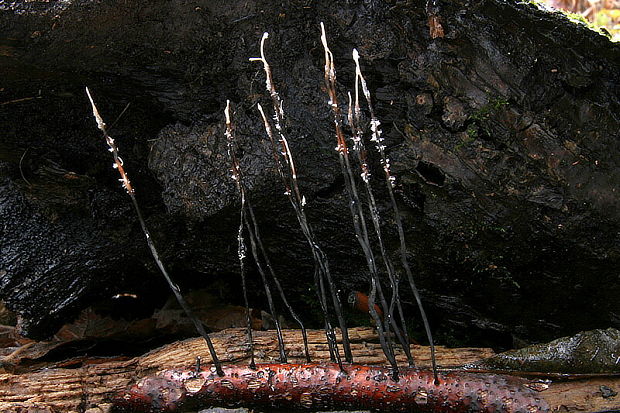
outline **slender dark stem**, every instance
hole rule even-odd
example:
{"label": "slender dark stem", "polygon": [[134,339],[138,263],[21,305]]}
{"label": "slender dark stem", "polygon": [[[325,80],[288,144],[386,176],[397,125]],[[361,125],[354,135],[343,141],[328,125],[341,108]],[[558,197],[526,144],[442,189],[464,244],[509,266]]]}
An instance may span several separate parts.
{"label": "slender dark stem", "polygon": [[[356,154],[362,171],[361,175],[369,202],[368,207],[379,246],[381,256],[383,260],[392,290],[392,294],[390,302],[389,308],[386,312],[386,331],[393,330],[405,353],[408,361],[409,366],[414,366],[414,361],[409,346],[409,338],[406,329],[406,323],[403,314],[399,294],[399,280],[394,271],[393,265],[387,254],[382,235],[379,212],[371,185],[370,179],[371,177],[367,161],[367,153],[363,139],[363,133],[360,126],[361,122],[361,112],[359,106],[358,89],[359,91],[359,79],[356,75],[355,86],[355,109],[349,92],[349,105],[348,116],[349,122],[352,132],[353,150]],[[395,306],[399,309],[400,321],[402,328],[402,332],[393,316]],[[382,292],[380,296],[383,300]]]}
{"label": "slender dark stem", "polygon": [[398,369],[397,364],[392,348],[391,342],[388,335],[389,330],[375,309],[375,299],[378,291],[379,293],[379,301],[382,307],[384,314],[388,314],[388,306],[381,288],[375,258],[370,245],[367,228],[355,182],[353,176],[347,153],[341,151],[339,157],[343,174],[345,177],[345,186],[349,195],[350,199],[349,205],[353,220],[356,237],[363,251],[371,277],[371,293],[369,296],[369,311],[376,325],[381,345],[386,357],[392,366],[397,376]]}
{"label": "slender dark stem", "polygon": [[399,210],[395,199],[393,190],[394,178],[391,174],[389,160],[386,155],[380,128],[380,123],[374,112],[369,91],[361,71],[358,52],[354,49],[354,59],[356,63],[356,77],[358,77],[367,103],[371,118],[371,126],[372,136],[371,141],[375,144],[376,148],[379,153],[384,171],[386,185],[392,206],[395,221],[399,236],[400,244],[400,253],[402,265],[405,270],[410,287],[413,293],[421,315],[431,350],[431,356],[434,375],[436,384],[439,384],[434,343],[428,319],[425,311],[407,259],[407,249],[402,222]]}
{"label": "slender dark stem", "polygon": [[[352,356],[348,334],[348,330],[342,312],[342,306],[331,275],[327,259],[315,239],[304,210],[305,199],[301,194],[297,181],[297,175],[293,157],[283,132],[284,113],[281,100],[275,88],[269,65],[265,57],[264,44],[269,34],[265,33],[261,41],[261,57],[249,60],[262,62],[266,77],[266,88],[270,94],[274,111],[274,120],[280,148],[277,147],[271,125],[261,106],[258,105],[267,133],[272,145],[273,154],[288,197],[292,205],[303,233],[312,251],[315,267],[315,272],[319,277],[314,280],[321,282],[324,278],[328,285],[336,317],[340,325],[344,352],[346,361],[352,362]],[[334,333],[329,320],[329,316],[326,299],[323,301],[325,290],[316,285],[317,291],[327,326],[326,335],[334,354],[342,369]],[[288,168],[288,172],[284,172],[282,157]]]}
{"label": "slender dark stem", "polygon": [[[328,47],[323,23],[321,23],[322,39],[325,52],[325,74],[324,79],[329,98],[329,102],[333,112],[337,143],[337,149],[346,189],[350,199],[349,206],[353,220],[356,237],[364,253],[371,277],[372,289],[369,299],[369,311],[376,324],[381,345],[386,357],[392,366],[397,377],[398,367],[385,326],[374,307],[375,303],[375,295],[379,281],[374,254],[371,248],[364,214],[349,159],[347,145],[341,125],[341,115],[336,90],[336,73],[333,61],[333,56]],[[388,305],[383,298],[381,303],[384,308],[384,314],[388,312]]]}
{"label": "slender dark stem", "polygon": [[127,103],[127,104],[125,107],[117,117],[114,121],[107,129],[108,132],[114,128],[114,127],[119,121],[128,109],[130,107],[131,103]]}
{"label": "slender dark stem", "polygon": [[246,247],[243,235],[243,230],[245,222],[245,209],[246,201],[245,192],[242,186],[240,165],[236,155],[236,145],[233,125],[230,110],[230,101],[228,100],[224,111],[226,124],[225,135],[227,142],[227,151],[231,164],[231,176],[235,183],[239,193],[241,205],[240,210],[240,219],[237,237],[238,243],[238,257],[240,265],[240,271],[244,301],[246,312],[246,327],[250,350],[250,367],[255,369],[254,348],[252,327],[249,303],[247,292],[245,261],[247,248]]}
{"label": "slender dark stem", "polygon": [[[306,330],[301,320],[288,301],[280,282],[274,271],[266,251],[262,242],[258,225],[250,200],[246,196],[246,190],[243,177],[243,173],[240,167],[240,163],[236,155],[237,149],[237,143],[234,131],[234,127],[230,110],[230,101],[227,101],[227,106],[225,111],[226,119],[226,135],[228,143],[228,152],[232,166],[231,171],[242,201],[242,223],[245,225],[249,235],[252,253],[263,282],[271,312],[276,327],[280,353],[280,362],[286,362],[286,355],[282,336],[280,323],[273,304],[271,292],[265,272],[261,263],[261,258],[259,252],[274,282],[282,300],[291,315],[298,323],[302,331],[306,360],[310,362],[309,350]],[[247,214],[243,214],[247,209]],[[240,237],[242,236],[240,228]]]}
{"label": "slender dark stem", "polygon": [[307,331],[302,321],[288,301],[283,288],[279,280],[274,271],[261,239],[258,224],[252,207],[248,199],[247,204],[247,208],[249,213],[250,221],[252,222],[254,231],[255,239],[266,266],[271,276],[285,306],[288,310],[291,316],[299,325],[302,333],[302,337],[304,344],[304,349],[306,360],[307,362],[311,362],[308,343]]}
{"label": "slender dark stem", "polygon": [[27,180],[23,171],[22,165],[25,157],[27,153],[29,150],[29,148],[27,148],[23,153],[20,158],[19,164],[19,168],[20,174],[23,180],[27,183],[29,187],[32,187],[32,184]]}
{"label": "slender dark stem", "polygon": [[320,271],[315,271],[315,282],[318,287],[317,293],[324,316],[327,339],[328,339],[328,346],[330,350],[330,358],[333,362],[337,362],[341,370],[343,370],[343,366],[336,340],[334,329],[331,323],[331,318],[328,312],[327,298],[324,283],[325,285],[324,278],[320,275]]}
{"label": "slender dark stem", "polygon": [[[244,285],[244,296],[247,314],[247,322],[248,334],[252,348],[251,322],[249,316],[249,307],[245,285],[245,277],[244,260],[246,251],[243,234],[244,225],[248,232],[251,245],[251,250],[263,283],[270,310],[276,329],[279,347],[280,358],[280,362],[286,363],[286,356],[284,343],[280,324],[266,276],[259,259],[256,244],[256,239],[257,235],[253,232],[253,228],[249,225],[246,214],[246,210],[249,210],[252,218],[254,217],[250,202],[247,198],[240,163],[236,155],[237,151],[237,144],[232,117],[230,110],[230,101],[228,101],[225,109],[226,127],[225,135],[227,140],[227,150],[231,163],[232,178],[235,182],[241,200],[240,223],[238,235],[239,245],[239,257]],[[253,357],[250,365],[254,365]]]}
{"label": "slender dark stem", "polygon": [[147,241],[148,246],[155,261],[158,267],[182,308],[195,327],[198,332],[205,340],[209,349],[210,354],[219,376],[223,376],[224,374],[219,360],[212,342],[202,323],[193,312],[181,293],[180,289],[177,284],[175,284],[169,275],[160,259],[150,234],[147,228],[134,194],[129,194],[136,212],[143,232]]}
{"label": "slender dark stem", "polygon": [[245,219],[245,197],[243,192],[241,192],[240,222],[237,236],[238,244],[238,255],[240,266],[240,272],[242,284],[242,290],[246,314],[246,327],[249,345],[250,347],[250,367],[255,370],[256,367],[255,362],[253,337],[250,310],[247,292],[246,270],[245,266],[246,248],[243,235],[243,230]]}
{"label": "slender dark stem", "polygon": [[431,359],[435,380],[435,384],[439,384],[435,350],[432,334],[426,313],[423,306],[420,295],[415,283],[407,258],[407,252],[403,227],[400,215],[390,183],[389,190],[390,198],[393,206],[395,219],[399,234],[400,242],[401,261],[405,270],[410,287],[413,293],[420,312],[429,342],[429,344],[431,351]]}
{"label": "slender dark stem", "polygon": [[159,257],[151,236],[141,212],[141,210],[135,197],[135,191],[131,184],[123,166],[123,162],[119,155],[115,141],[109,135],[107,131],[106,126],[98,111],[88,88],[86,88],[86,92],[90,101],[95,119],[99,128],[102,132],[114,160],[113,168],[117,169],[121,177],[122,186],[127,192],[130,197],[149,248],[154,260],[180,305],[194,325],[196,329],[206,342],[218,375],[223,376],[224,374],[220,363],[211,340],[203,325],[193,312],[183,297],[178,286],[172,280]]}
{"label": "slender dark stem", "polygon": [[280,324],[273,300],[273,299],[266,275],[259,258],[258,249],[256,243],[256,235],[252,226],[244,215],[244,221],[245,227],[249,234],[250,243],[252,252],[257,268],[262,280],[271,314],[276,328],[279,350],[279,354],[280,362],[285,363],[287,362],[284,343]]}

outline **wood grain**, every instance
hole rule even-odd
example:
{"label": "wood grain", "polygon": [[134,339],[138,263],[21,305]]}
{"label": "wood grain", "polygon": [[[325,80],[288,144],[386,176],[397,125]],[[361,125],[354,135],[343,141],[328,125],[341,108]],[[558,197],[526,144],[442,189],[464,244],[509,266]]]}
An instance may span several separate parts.
{"label": "wood grain", "polygon": [[[110,410],[112,396],[127,388],[140,378],[164,369],[189,367],[194,364],[198,355],[204,363],[209,363],[210,359],[204,341],[199,337],[169,344],[129,360],[91,364],[85,363],[80,367],[71,369],[53,368],[19,374],[5,373],[0,375],[0,412],[40,413],[73,412],[104,413]],[[620,409],[620,398],[616,395],[609,395],[620,390],[620,378],[608,377],[599,377],[563,382],[540,383],[540,394],[552,407],[553,412],[593,412]],[[213,341],[222,362],[235,364],[247,362],[249,349],[243,329],[230,329],[212,335]],[[361,364],[387,364],[372,328],[351,328],[350,335],[355,362]],[[451,368],[492,356],[495,352],[486,348],[464,348],[452,349],[437,347],[437,358],[440,368]],[[276,337],[274,331],[255,332],[255,343],[257,362],[276,362],[278,354]],[[321,330],[310,330],[308,334],[312,361],[328,361],[330,356],[324,334]],[[303,362],[303,348],[300,331],[287,329],[284,333],[290,363]],[[430,352],[427,347],[415,345],[410,347],[420,368],[430,367]],[[401,350],[396,358],[402,363],[407,362]]]}

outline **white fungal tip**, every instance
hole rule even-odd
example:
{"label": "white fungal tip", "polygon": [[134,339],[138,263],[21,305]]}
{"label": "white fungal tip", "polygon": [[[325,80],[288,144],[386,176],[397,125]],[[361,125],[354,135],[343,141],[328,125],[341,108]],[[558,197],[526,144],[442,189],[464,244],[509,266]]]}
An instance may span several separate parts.
{"label": "white fungal tip", "polygon": [[230,118],[230,100],[227,99],[226,107],[224,111],[226,120],[226,123],[229,124],[231,123]]}
{"label": "white fungal tip", "polygon": [[325,27],[323,22],[320,22],[321,32],[321,39],[323,44],[326,49],[327,47],[327,41]]}
{"label": "white fungal tip", "polygon": [[93,115],[94,116],[97,123],[98,127],[101,131],[105,132],[105,128],[106,126],[97,109],[91,94],[87,86],[85,89],[90,102],[92,107]]}
{"label": "white fungal tip", "polygon": [[359,54],[357,50],[357,49],[354,48],[352,53],[353,57],[353,58],[357,63],[359,60]]}

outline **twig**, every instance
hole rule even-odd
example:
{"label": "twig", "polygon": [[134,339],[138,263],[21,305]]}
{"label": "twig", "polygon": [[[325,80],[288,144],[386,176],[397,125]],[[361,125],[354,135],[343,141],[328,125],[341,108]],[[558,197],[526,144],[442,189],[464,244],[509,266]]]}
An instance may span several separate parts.
{"label": "twig", "polygon": [[129,102],[117,117],[111,125],[107,128],[108,132],[114,128],[114,127],[117,123],[122,117],[128,109],[130,107],[131,103]]}
{"label": "twig", "polygon": [[3,102],[0,103],[0,105],[5,105],[19,103],[36,99],[39,99],[43,97],[39,95],[40,96],[29,97],[21,98]]}
{"label": "twig", "polygon": [[31,187],[32,187],[32,184],[27,180],[23,171],[23,166],[22,168],[23,162],[23,161],[29,149],[28,147],[23,153],[20,158],[19,164],[19,168],[20,174],[23,180]]}

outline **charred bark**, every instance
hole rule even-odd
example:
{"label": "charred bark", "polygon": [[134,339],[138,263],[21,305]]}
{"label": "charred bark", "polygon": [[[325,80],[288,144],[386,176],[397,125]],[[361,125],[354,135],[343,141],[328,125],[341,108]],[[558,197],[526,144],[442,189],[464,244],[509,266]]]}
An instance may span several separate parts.
{"label": "charred bark", "polygon": [[[271,31],[271,65],[289,116],[287,127],[299,163],[300,179],[317,236],[329,246],[331,268],[344,289],[359,289],[365,258],[357,252],[343,197],[344,188],[332,142],[330,114],[324,103],[318,23],[324,20],[339,71],[339,94],[352,85],[354,70],[349,53],[357,46],[383,128],[394,173],[410,254],[438,341],[458,336],[462,342],[511,346],[511,333],[526,340],[541,340],[597,327],[620,326],[617,270],[620,259],[618,184],[619,176],[620,50],[599,33],[529,3],[495,0],[437,2],[430,12],[421,3],[389,1],[291,1],[276,5],[268,1],[219,2],[116,1],[6,2],[0,6],[0,72],[4,89],[0,92],[1,154],[0,218],[4,224],[0,260],[0,296],[20,315],[22,331],[34,337],[48,335],[86,303],[130,290],[148,298],[143,306],[151,309],[167,288],[158,279],[147,249],[90,118],[83,87],[86,83],[99,95],[102,115],[111,120],[130,102],[130,108],[114,127],[154,238],[173,274],[186,275],[182,286],[201,286],[235,272],[236,215],[236,196],[226,168],[222,110],[227,97],[236,102],[242,165],[259,220],[264,225],[263,238],[280,273],[302,274],[282,279],[284,287],[297,292],[296,309],[312,304],[299,298],[312,282],[312,260],[271,167],[269,150],[260,142],[261,121],[249,109],[259,98],[261,78],[246,58],[255,55],[262,31]],[[398,235],[385,229],[387,253],[398,258]],[[388,211],[388,197],[377,188],[378,208]]]}

